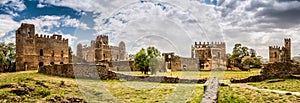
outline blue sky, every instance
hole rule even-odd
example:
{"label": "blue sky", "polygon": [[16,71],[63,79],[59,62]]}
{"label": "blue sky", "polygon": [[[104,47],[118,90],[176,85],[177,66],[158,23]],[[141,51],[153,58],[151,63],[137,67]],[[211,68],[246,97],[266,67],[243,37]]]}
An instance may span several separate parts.
{"label": "blue sky", "polygon": [[266,58],[268,57],[268,46],[275,45],[283,46],[283,38],[292,38],[293,47],[292,52],[294,56],[300,54],[299,40],[300,38],[300,4],[299,0],[223,0],[125,0],[85,0],[84,2],[81,0],[0,0],[0,42],[15,42],[15,30],[23,23],[31,23],[36,25],[36,33],[48,35],[57,34],[61,34],[64,38],[68,38],[70,46],[75,47],[76,44],[81,43],[89,45],[90,41],[94,39],[97,35],[104,34],[109,36],[111,45],[117,45],[121,40],[126,43],[128,53],[135,53],[142,47],[146,47],[150,45],[157,46],[161,51],[166,52],[174,51],[181,56],[190,57],[190,47],[196,41],[209,41],[226,42],[227,52],[230,53],[235,43],[240,43],[256,50],[258,54]]}

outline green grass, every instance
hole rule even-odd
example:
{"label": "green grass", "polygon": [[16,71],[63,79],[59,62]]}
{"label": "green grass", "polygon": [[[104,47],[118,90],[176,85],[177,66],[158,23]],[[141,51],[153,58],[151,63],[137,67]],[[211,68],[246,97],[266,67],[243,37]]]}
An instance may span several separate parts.
{"label": "green grass", "polygon": [[[172,101],[176,102],[181,101],[183,102],[188,101],[194,103],[200,101],[202,96],[203,88],[201,84],[175,84],[159,83],[123,81],[115,80],[107,80],[103,81],[99,80],[75,79],[41,74],[36,71],[24,71],[26,72],[6,73],[0,73],[0,85],[10,83],[15,83],[21,86],[29,87],[35,89],[28,95],[17,95],[10,92],[12,90],[16,88],[8,88],[0,89],[0,102],[48,102],[52,98],[60,98],[65,99],[61,101],[65,101],[66,97],[75,97],[82,98],[89,102],[115,102],[119,101],[124,102],[132,102],[136,103],[147,102],[157,102]],[[42,86],[41,84],[48,86],[46,87]]]}
{"label": "green grass", "polygon": [[256,83],[249,83],[249,85],[252,85],[259,88],[265,89],[280,90],[294,92],[300,92],[300,80],[298,79],[285,79],[285,81],[278,82],[272,83],[267,83],[268,80],[262,82]]}
{"label": "green grass", "polygon": [[220,91],[219,92],[219,97],[218,101],[221,103],[250,103],[248,102],[257,103],[288,103],[286,102],[293,103],[300,102],[300,96],[291,95],[277,94],[279,93],[261,91],[249,89],[238,87],[232,86],[234,87],[221,87]]}
{"label": "green grass", "polygon": [[[4,84],[13,83],[18,84],[20,88],[21,87],[26,87],[31,88],[34,90],[27,95],[17,95],[13,93],[9,92],[12,90],[17,88],[8,88],[0,89],[0,97],[2,97],[0,101],[1,102],[31,102],[48,101],[46,100],[55,97],[53,96],[73,97],[82,97],[77,86],[74,80],[76,79],[67,78],[63,78],[54,76],[50,76],[38,73],[36,72],[38,71],[24,71],[26,72],[6,73],[1,73],[0,76],[0,85]],[[65,82],[65,85],[60,87],[61,80]],[[46,87],[42,86],[41,84],[43,84],[48,87]]]}
{"label": "green grass", "polygon": [[[10,92],[13,88],[8,88],[0,89],[0,102],[49,102],[49,99],[54,98],[60,98],[65,100],[66,97],[76,97],[81,98],[89,102],[99,102],[103,103],[108,102],[143,103],[150,103],[159,102],[163,103],[168,102],[176,102],[199,103],[203,95],[203,84],[174,84],[162,83],[140,82],[130,81],[108,80],[103,81],[99,80],[76,79],[45,75],[43,74],[37,73],[37,71],[24,71],[26,72],[6,73],[0,73],[0,85],[8,83],[15,83],[24,86],[34,88],[30,95],[20,95],[20,96]],[[232,87],[221,87],[219,93],[219,102],[222,103],[259,102],[300,102],[300,96],[279,94],[270,92],[266,92],[242,88],[240,87],[234,86]],[[291,84],[294,88],[298,88],[299,85],[292,80],[288,80],[283,83],[294,82]],[[235,72],[231,71],[226,74],[232,76],[242,72],[233,73]],[[40,85],[42,84],[46,85],[48,88]]]}
{"label": "green grass", "polygon": [[[244,78],[249,76],[256,75],[260,73],[260,69],[253,69],[249,72],[250,71],[185,71],[167,72],[159,72],[155,75],[153,76],[168,76],[182,78],[210,78],[211,76],[215,76],[220,77],[225,79],[238,78]],[[127,72],[121,71],[123,72],[118,72],[121,73],[131,75],[140,76],[144,76],[146,75],[138,71],[131,72]]]}

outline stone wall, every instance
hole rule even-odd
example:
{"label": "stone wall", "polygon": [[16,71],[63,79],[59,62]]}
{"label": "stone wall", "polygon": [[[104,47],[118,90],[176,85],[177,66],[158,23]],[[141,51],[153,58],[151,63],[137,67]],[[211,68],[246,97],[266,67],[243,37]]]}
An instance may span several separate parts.
{"label": "stone wall", "polygon": [[109,67],[112,69],[110,70],[117,71],[138,71],[133,64],[134,64],[134,61],[112,61],[110,62],[109,63]]}
{"label": "stone wall", "polygon": [[246,78],[240,79],[230,79],[231,83],[238,83],[255,82],[259,82],[267,79],[280,78],[288,78],[292,77],[293,74],[299,74],[300,72],[300,67],[299,65],[286,62],[287,63],[281,62],[277,62],[275,63],[271,63],[264,65],[264,67],[259,75],[250,76]]}
{"label": "stone wall", "polygon": [[41,73],[58,76],[76,78],[96,79],[107,80],[119,80],[121,79],[129,81],[141,81],[152,82],[171,83],[203,83],[207,80],[205,79],[181,79],[173,77],[161,76],[134,76],[117,73],[114,72],[109,70],[106,66],[102,65],[98,65],[80,64],[71,64],[55,65],[57,64],[53,65],[45,66],[40,67],[38,72]]}
{"label": "stone wall", "polygon": [[212,78],[207,81],[206,82],[204,85],[204,94],[202,98],[201,103],[217,103],[218,101],[219,86],[219,82],[218,78]]}

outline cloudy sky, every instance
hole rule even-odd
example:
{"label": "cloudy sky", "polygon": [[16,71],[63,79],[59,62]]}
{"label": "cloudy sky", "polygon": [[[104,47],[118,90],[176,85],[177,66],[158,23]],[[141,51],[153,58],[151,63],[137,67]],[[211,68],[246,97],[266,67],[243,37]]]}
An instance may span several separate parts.
{"label": "cloudy sky", "polygon": [[226,42],[227,53],[231,53],[235,43],[240,43],[256,50],[259,55],[268,58],[268,46],[275,45],[283,46],[283,38],[292,38],[292,52],[293,56],[300,54],[300,20],[300,0],[84,0],[86,1],[78,0],[0,0],[0,42],[15,42],[15,30],[23,23],[28,23],[35,24],[36,29],[36,33],[48,35],[55,34],[61,34],[65,38],[69,38],[69,43],[72,48],[78,43],[89,44],[96,36],[101,34],[109,36],[110,44],[117,45],[121,41],[125,41],[128,53],[135,53],[142,47],[155,46],[164,52],[168,52],[173,51],[182,56],[190,57],[191,45],[195,42],[206,41]]}

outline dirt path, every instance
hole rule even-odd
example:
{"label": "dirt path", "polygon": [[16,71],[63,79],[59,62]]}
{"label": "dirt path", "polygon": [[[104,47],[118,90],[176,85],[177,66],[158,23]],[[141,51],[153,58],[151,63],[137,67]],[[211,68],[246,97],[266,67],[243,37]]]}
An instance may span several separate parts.
{"label": "dirt path", "polygon": [[239,86],[243,88],[247,88],[255,90],[264,91],[269,92],[273,92],[281,94],[292,93],[290,94],[300,96],[300,92],[293,92],[278,90],[274,90],[266,89],[262,89],[249,85],[245,83],[241,83],[237,84],[233,84],[229,86],[234,86],[235,85]]}

